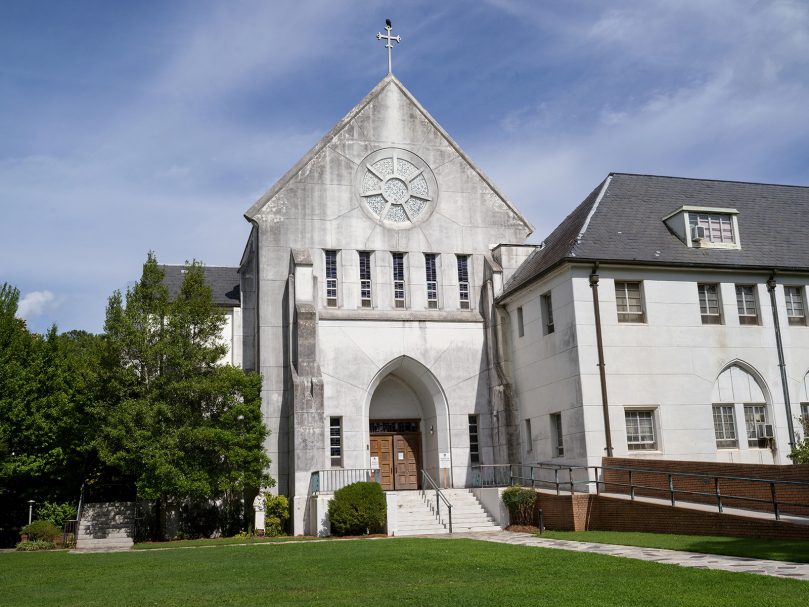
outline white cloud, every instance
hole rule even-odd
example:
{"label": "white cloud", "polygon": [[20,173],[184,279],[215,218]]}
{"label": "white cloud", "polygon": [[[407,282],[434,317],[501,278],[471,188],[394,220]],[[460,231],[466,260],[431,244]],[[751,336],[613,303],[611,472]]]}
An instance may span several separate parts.
{"label": "white cloud", "polygon": [[21,318],[26,319],[43,315],[57,308],[61,303],[51,291],[45,290],[43,291],[35,291],[27,293],[19,302],[17,315]]}

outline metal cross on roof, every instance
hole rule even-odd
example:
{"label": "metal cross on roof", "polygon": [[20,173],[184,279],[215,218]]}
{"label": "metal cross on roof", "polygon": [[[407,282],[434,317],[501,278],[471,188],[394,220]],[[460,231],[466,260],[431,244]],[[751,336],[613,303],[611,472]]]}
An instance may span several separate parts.
{"label": "metal cross on roof", "polygon": [[385,28],[387,33],[384,35],[380,33],[377,33],[377,39],[380,40],[385,39],[387,42],[385,46],[388,50],[388,73],[392,74],[392,41],[401,42],[401,38],[399,35],[395,36],[391,36],[392,25],[390,19],[386,19],[386,23]]}

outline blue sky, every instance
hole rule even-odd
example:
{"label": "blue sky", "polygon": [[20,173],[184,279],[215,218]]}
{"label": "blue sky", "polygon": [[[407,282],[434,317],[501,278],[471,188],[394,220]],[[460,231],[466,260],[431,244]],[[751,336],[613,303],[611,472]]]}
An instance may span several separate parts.
{"label": "blue sky", "polygon": [[809,3],[802,0],[646,0],[584,1],[494,0],[484,1],[147,1],[4,1],[0,10],[0,281],[15,284],[22,293],[21,313],[38,332],[55,322],[60,329],[101,330],[107,296],[138,278],[147,251],[153,249],[162,263],[179,263],[195,257],[210,265],[237,265],[249,230],[242,213],[385,75],[387,53],[375,37],[388,16],[403,39],[394,51],[394,72],[535,226],[537,243],[610,171],[618,171],[809,185]]}

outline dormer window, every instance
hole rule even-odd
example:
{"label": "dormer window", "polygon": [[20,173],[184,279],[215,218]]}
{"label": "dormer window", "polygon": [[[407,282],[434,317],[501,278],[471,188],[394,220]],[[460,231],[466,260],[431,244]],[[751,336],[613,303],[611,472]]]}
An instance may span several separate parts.
{"label": "dormer window", "polygon": [[662,219],[667,226],[686,246],[694,248],[709,248],[740,249],[739,231],[737,217],[738,213],[737,209],[688,206],[684,206]]}

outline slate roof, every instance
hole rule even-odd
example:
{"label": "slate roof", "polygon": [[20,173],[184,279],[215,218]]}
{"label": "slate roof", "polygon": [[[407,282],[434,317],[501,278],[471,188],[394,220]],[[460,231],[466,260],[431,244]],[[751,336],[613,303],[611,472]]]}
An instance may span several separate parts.
{"label": "slate roof", "polygon": [[[237,267],[204,266],[204,270],[207,284],[212,288],[213,302],[217,305],[227,307],[240,307],[240,280]],[[185,265],[159,265],[160,269],[165,273],[163,282],[168,289],[170,299],[174,299],[179,292],[184,276]]]}
{"label": "slate roof", "polygon": [[[564,261],[596,261],[650,265],[752,269],[770,269],[809,272],[809,187],[615,173],[611,173],[544,241],[544,246],[531,254],[505,285],[502,299],[537,279]],[[690,248],[668,229],[662,218],[686,205],[716,208],[735,208],[738,212],[740,250],[701,248]]]}

